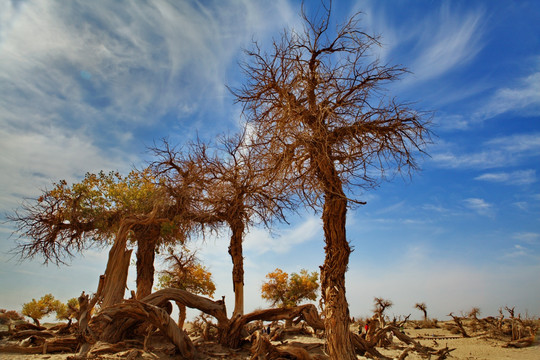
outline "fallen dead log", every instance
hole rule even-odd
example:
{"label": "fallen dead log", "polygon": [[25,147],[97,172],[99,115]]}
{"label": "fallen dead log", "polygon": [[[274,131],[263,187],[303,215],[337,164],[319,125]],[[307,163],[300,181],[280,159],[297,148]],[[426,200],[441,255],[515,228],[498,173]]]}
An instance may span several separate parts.
{"label": "fallen dead log", "polygon": [[[170,301],[175,301],[188,307],[197,309],[216,318],[218,322],[218,329],[226,329],[228,325],[229,321],[227,316],[225,304],[223,300],[214,301],[204,297],[192,294],[186,291],[178,289],[164,289],[153,293],[145,297],[139,301],[159,307],[162,307]],[[128,330],[140,323],[140,319],[135,319],[129,318],[127,319],[117,319],[101,333],[100,339],[109,342],[114,343],[122,340]]]}
{"label": "fallen dead log", "polygon": [[127,300],[119,304],[103,309],[94,317],[94,321],[98,323],[102,322],[106,324],[112,323],[115,319],[127,317],[148,322],[160,329],[165,336],[170,339],[172,343],[176,346],[182,356],[187,359],[192,359],[195,353],[195,349],[191,341],[184,331],[180,329],[174,321],[165,310],[156,306],[136,300]]}
{"label": "fallen dead log", "polygon": [[461,321],[461,318],[457,316],[453,315],[452,311],[451,313],[446,316],[448,316],[452,317],[458,328],[460,333],[464,336],[462,337],[468,338],[470,337],[466,331]]}
{"label": "fallen dead log", "polygon": [[438,350],[421,344],[402,332],[396,327],[392,325],[387,325],[383,328],[377,329],[372,338],[368,341],[357,335],[358,334],[351,333],[352,341],[359,354],[363,355],[367,353],[374,358],[384,360],[390,359],[376,350],[376,346],[380,341],[381,339],[386,338],[388,333],[391,333],[401,341],[410,346],[406,348],[398,358],[401,359],[405,359],[410,352],[413,351],[424,357],[432,358],[430,357],[436,356],[438,360],[446,359],[448,354],[455,349],[450,349],[447,347]]}
{"label": "fallen dead log", "polygon": [[251,356],[250,360],[274,360],[281,359],[304,360],[313,360],[313,357],[304,349],[300,347],[296,347],[287,345],[277,346],[272,345],[267,335],[262,334],[258,331],[252,335],[252,346],[250,350]]}
{"label": "fallen dead log", "polygon": [[0,353],[9,353],[32,354],[43,354],[65,352],[70,352],[72,353],[76,351],[78,344],[77,338],[73,337],[66,337],[64,338],[58,338],[47,340],[42,344],[37,346],[31,346],[9,345],[0,346]]}
{"label": "fallen dead log", "polygon": [[280,308],[261,310],[233,318],[225,332],[221,335],[222,337],[220,342],[224,345],[233,348],[239,347],[242,340],[242,332],[246,324],[250,322],[260,320],[264,321],[293,320],[301,316],[309,323],[307,324],[315,329],[324,329],[323,323],[319,317],[316,309],[313,304],[306,304],[290,308]]}
{"label": "fallen dead log", "polygon": [[535,335],[531,333],[531,336],[508,342],[508,343],[503,346],[503,347],[510,348],[523,348],[528,347],[533,345],[535,340]]}
{"label": "fallen dead log", "polygon": [[24,323],[16,325],[15,324],[14,331],[16,331],[17,332],[27,330],[32,330],[41,331],[46,330],[46,328],[42,326],[38,326],[34,324],[28,323]]}
{"label": "fallen dead log", "polygon": [[27,338],[33,336],[37,336],[47,338],[51,338],[55,336],[53,333],[47,331],[33,330],[25,330],[23,331],[13,332],[9,337],[10,340],[19,340]]}

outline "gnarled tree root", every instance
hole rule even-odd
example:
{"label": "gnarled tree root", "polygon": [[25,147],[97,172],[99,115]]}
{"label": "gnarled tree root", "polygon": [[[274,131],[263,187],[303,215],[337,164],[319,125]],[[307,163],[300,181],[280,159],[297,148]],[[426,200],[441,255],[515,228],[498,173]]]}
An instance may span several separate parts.
{"label": "gnarled tree root", "polygon": [[250,360],[273,360],[282,359],[305,360],[313,360],[313,357],[303,348],[291,346],[279,346],[277,347],[271,344],[268,336],[263,334],[259,330],[252,335],[252,346],[250,351],[252,356],[251,356]]}
{"label": "gnarled tree root", "polygon": [[100,313],[95,316],[94,321],[99,322],[111,323],[115,319],[128,317],[134,319],[145,321],[150,323],[161,330],[171,341],[177,348],[182,356],[187,359],[193,359],[195,352],[195,348],[191,341],[184,331],[180,329],[174,321],[165,310],[154,305],[134,300],[127,300],[119,304],[103,309]]}

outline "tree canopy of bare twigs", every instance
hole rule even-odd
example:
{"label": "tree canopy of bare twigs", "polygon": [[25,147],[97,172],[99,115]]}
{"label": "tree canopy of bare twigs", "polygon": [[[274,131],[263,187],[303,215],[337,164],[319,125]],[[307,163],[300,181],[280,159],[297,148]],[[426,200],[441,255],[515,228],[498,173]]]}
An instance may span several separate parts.
{"label": "tree canopy of bare twigs", "polygon": [[177,186],[184,186],[176,180],[186,168],[190,169],[190,176],[197,178],[196,184],[201,187],[200,196],[197,200],[199,212],[198,216],[201,222],[207,221],[216,224],[226,224],[231,232],[229,251],[233,264],[233,289],[235,293],[235,315],[242,315],[244,311],[244,276],[242,243],[247,227],[261,221],[266,225],[276,219],[285,219],[284,210],[292,208],[290,200],[282,186],[283,182],[278,182],[261,168],[261,164],[257,163],[253,155],[255,148],[249,146],[245,130],[233,136],[224,136],[218,139],[218,143],[212,147],[201,142],[191,143],[188,152],[183,153],[171,147],[165,142],[161,149],[153,149],[159,158],[152,165],[156,172],[167,179],[165,185],[174,195]]}
{"label": "tree canopy of bare twigs", "polygon": [[384,85],[399,79],[406,72],[405,68],[383,64],[373,56],[373,48],[379,46],[378,38],[362,32],[359,25],[360,15],[356,14],[334,31],[331,27],[331,9],[323,3],[324,11],[312,19],[303,11],[303,29],[284,32],[280,39],[275,40],[267,53],[257,44],[246,52],[247,61],[242,65],[246,79],[242,86],[231,90],[243,107],[243,112],[253,130],[252,145],[269,173],[277,174],[291,182],[298,197],[314,208],[322,208],[326,258],[321,271],[322,298],[325,305],[325,319],[329,353],[332,359],[351,359],[356,358],[348,334],[349,313],[345,292],[345,277],[350,251],[345,229],[346,213],[350,202],[361,203],[354,195],[354,188],[366,189],[375,186],[390,173],[408,173],[418,168],[416,158],[430,140],[429,116],[385,95]]}
{"label": "tree canopy of bare twigs", "polygon": [[424,320],[427,320],[427,305],[423,302],[421,303],[417,303],[415,304],[415,308],[423,312]]}

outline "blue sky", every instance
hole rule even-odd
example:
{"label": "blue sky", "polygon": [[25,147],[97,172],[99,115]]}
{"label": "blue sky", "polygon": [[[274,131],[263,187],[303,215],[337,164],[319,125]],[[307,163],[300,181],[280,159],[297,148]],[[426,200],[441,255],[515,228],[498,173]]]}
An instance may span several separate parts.
{"label": "blue sky", "polygon": [[[352,315],[368,315],[375,296],[393,300],[392,314],[421,316],[413,307],[416,302],[427,302],[428,313],[443,320],[450,311],[457,313],[479,306],[483,315],[494,315],[502,305],[516,306],[517,311],[540,316],[540,183],[540,4],[536,1],[333,1],[334,19],[340,23],[357,10],[363,12],[361,25],[367,32],[381,35],[383,47],[378,52],[383,62],[405,66],[412,72],[388,88],[390,94],[403,101],[413,101],[418,109],[434,110],[434,144],[427,148],[430,156],[421,160],[422,171],[405,180],[399,177],[359,196],[368,203],[348,213],[348,237],[354,249],[347,274],[347,292]],[[254,38],[264,47],[285,28],[299,27],[300,1],[90,1],[0,1],[0,210],[3,215],[19,206],[23,198],[34,197],[53,182],[63,179],[71,182],[80,180],[87,171],[116,170],[126,173],[134,166],[142,166],[150,157],[147,147],[165,137],[178,145],[198,136],[209,139],[223,132],[238,130],[241,110],[225,86],[242,84],[238,63]],[[0,227],[0,307],[20,310],[22,303],[50,292],[62,301],[96,289],[98,277],[105,269],[107,249],[92,249],[72,261],[70,267],[41,266],[41,259],[19,263],[7,253],[14,245],[10,223]],[[324,257],[320,215],[307,210],[290,218],[291,226],[277,225],[272,236],[262,228],[252,228],[245,242],[246,310],[267,306],[259,296],[264,275],[278,267],[286,271],[317,270]],[[227,295],[228,309],[232,309],[231,261],[227,253],[228,234],[194,244],[218,285],[216,296]],[[309,1],[308,12],[315,10],[319,3]],[[130,288],[134,288],[133,268],[130,273]]]}

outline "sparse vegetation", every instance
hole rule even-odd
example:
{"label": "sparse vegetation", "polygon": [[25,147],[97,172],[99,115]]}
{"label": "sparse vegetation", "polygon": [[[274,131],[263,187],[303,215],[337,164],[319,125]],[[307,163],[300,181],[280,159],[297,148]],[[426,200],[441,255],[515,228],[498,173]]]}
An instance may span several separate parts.
{"label": "sparse vegetation", "polygon": [[37,326],[40,326],[40,320],[45,316],[53,312],[57,312],[64,313],[64,305],[51,294],[47,294],[38,300],[33,299],[29,302],[24,304],[23,305],[21,313],[26,316],[31,318]]}
{"label": "sparse vegetation", "polygon": [[261,290],[263,298],[271,302],[271,306],[286,307],[291,307],[299,305],[304,300],[316,300],[319,287],[317,272],[309,272],[303,268],[299,273],[292,273],[290,277],[287,273],[278,268],[273,272],[266,275],[267,280],[263,284]]}
{"label": "sparse vegetation", "polygon": [[[295,324],[307,334],[323,333],[330,360],[355,359],[359,355],[388,360],[380,348],[399,350],[399,360],[414,352],[425,358],[445,359],[453,349],[438,346],[437,336],[414,337],[404,332],[411,315],[387,317],[393,301],[375,296],[373,316],[359,321],[360,330],[352,329],[344,279],[352,249],[346,234],[347,211],[353,205],[363,204],[356,191],[374,188],[391,172],[408,174],[418,168],[416,160],[430,141],[430,116],[384,94],[383,86],[400,78],[407,69],[384,64],[369,55],[372,47],[380,46],[379,39],[360,30],[358,13],[337,28],[330,31],[331,9],[323,4],[321,12],[313,19],[302,13],[303,29],[285,32],[265,53],[258,45],[247,51],[248,60],[242,64],[247,81],[233,92],[247,122],[240,133],[218,139],[215,143],[196,141],[178,149],[165,142],[152,150],[154,157],[148,168],[123,175],[118,172],[87,174],[82,181],[71,185],[61,180],[9,218],[16,223],[20,243],[15,250],[23,259],[42,255],[45,263],[61,264],[89,247],[111,245],[108,262],[95,293],[74,298],[63,304],[50,294],[24,304],[21,312],[39,326],[41,318],[54,312],[75,334],[28,326],[9,335],[10,344],[0,347],[0,352],[45,353],[78,351],[77,359],[90,358],[106,352],[134,351],[119,356],[133,358],[150,349],[192,360],[206,349],[200,342],[213,342],[227,357],[251,341],[251,359],[276,358],[312,359],[309,351],[296,345],[276,346],[270,342],[287,334],[282,330],[268,334],[260,331],[264,322]],[[260,292],[273,308],[244,313],[244,265],[243,242],[249,227],[258,224],[270,227],[274,221],[286,220],[286,214],[302,204],[322,214],[326,258],[318,273],[305,270],[290,275],[279,268],[267,275]],[[448,315],[454,320],[446,324],[447,331],[468,339],[480,333],[503,340],[509,348],[533,345],[539,326],[538,320],[516,314],[514,307],[505,306],[497,318],[480,319],[480,308],[474,308],[465,316]],[[235,298],[231,317],[227,312],[224,298],[214,300],[215,287],[209,270],[185,247],[190,238],[226,229],[230,233],[228,253],[232,262],[231,283]],[[158,290],[153,292],[155,254],[169,248],[168,267],[159,274]],[[125,290],[132,250],[136,247],[136,290],[125,300]],[[203,312],[192,324],[191,332],[203,339],[192,340],[183,329],[187,306]],[[420,329],[438,328],[438,320],[428,318],[426,303],[420,302],[413,306],[424,314]],[[14,311],[0,310],[0,321],[9,327],[21,316]],[[320,287],[322,317],[314,304],[301,304],[305,300],[315,301]],[[177,325],[172,319],[173,301],[181,311]],[[432,346],[419,342],[427,339],[435,341]],[[328,358],[321,350],[320,358]]]}

